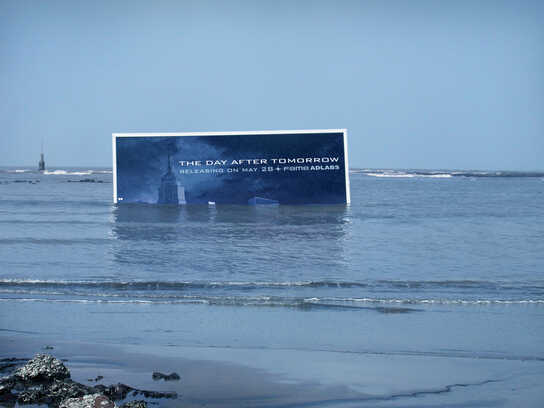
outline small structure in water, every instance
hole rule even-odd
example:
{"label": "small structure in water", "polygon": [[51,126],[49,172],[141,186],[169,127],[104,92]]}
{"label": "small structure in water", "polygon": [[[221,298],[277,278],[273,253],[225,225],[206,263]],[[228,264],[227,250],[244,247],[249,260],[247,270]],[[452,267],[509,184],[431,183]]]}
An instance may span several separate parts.
{"label": "small structure in water", "polygon": [[42,147],[41,152],[40,159],[38,167],[39,167],[39,171],[41,172],[45,171],[45,165],[43,149],[43,144],[42,142]]}

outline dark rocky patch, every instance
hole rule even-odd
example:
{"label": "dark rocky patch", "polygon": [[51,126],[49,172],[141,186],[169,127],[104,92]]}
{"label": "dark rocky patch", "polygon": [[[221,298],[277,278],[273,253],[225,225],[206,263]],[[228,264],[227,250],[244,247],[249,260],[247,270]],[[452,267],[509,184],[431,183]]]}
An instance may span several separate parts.
{"label": "dark rocky patch", "polygon": [[116,408],[115,404],[106,397],[102,395],[98,394],[92,394],[90,395],[86,395],[82,397],[76,398],[71,398],[66,400],[62,402],[59,408]]}
{"label": "dark rocky patch", "polygon": [[0,380],[0,402],[5,395],[7,398],[8,394],[10,394],[12,389],[14,389],[16,385],[16,381],[10,378],[6,377],[1,379]]}
{"label": "dark rocky patch", "polygon": [[57,379],[62,379],[69,378],[70,374],[68,370],[61,361],[48,354],[38,354],[22,367],[16,370],[13,376],[24,383],[44,381],[51,381]]}
{"label": "dark rocky patch", "polygon": [[[16,404],[44,404],[54,408],[115,408],[113,401],[119,401],[124,399],[129,395],[134,396],[141,395],[147,398],[157,399],[162,398],[178,398],[175,392],[167,393],[137,389],[121,383],[107,386],[100,384],[93,387],[76,382],[70,379],[70,372],[61,361],[48,354],[38,354],[32,359],[27,361],[25,365],[19,368],[11,375],[0,379],[0,404],[12,407]],[[121,408],[146,408],[147,404],[144,400],[126,402]],[[21,359],[2,359],[0,363],[11,366],[21,365]],[[99,376],[93,381],[98,381],[104,377]]]}
{"label": "dark rocky patch", "polygon": [[[12,181],[14,183],[21,183],[36,184],[40,182],[40,180],[29,180],[21,179],[17,179]],[[6,183],[7,185],[7,182]]]}
{"label": "dark rocky patch", "polygon": [[180,376],[176,373],[174,372],[170,374],[165,374],[158,372],[153,372],[152,376],[153,380],[157,381],[158,380],[172,381],[176,381],[180,380]]}
{"label": "dark rocky patch", "polygon": [[0,372],[8,371],[25,363],[29,359],[9,358],[3,358],[5,359],[0,359]]}
{"label": "dark rocky patch", "polygon": [[61,381],[55,380],[54,382],[43,387],[44,393],[50,401],[52,401],[55,406],[67,398],[77,398],[86,395],[95,393],[95,390],[91,387],[69,380]]}
{"label": "dark rocky patch", "polygon": [[115,385],[105,386],[100,384],[94,387],[94,389],[99,391],[103,394],[107,396],[116,401],[124,399],[130,394],[133,396],[143,395],[144,397],[156,399],[161,398],[168,398],[170,399],[177,398],[177,393],[173,392],[167,393],[137,389],[121,383]]}
{"label": "dark rocky patch", "polygon": [[102,182],[104,181],[90,178],[84,178],[86,179],[74,180],[67,180],[67,182],[72,182],[89,183],[104,183]]}

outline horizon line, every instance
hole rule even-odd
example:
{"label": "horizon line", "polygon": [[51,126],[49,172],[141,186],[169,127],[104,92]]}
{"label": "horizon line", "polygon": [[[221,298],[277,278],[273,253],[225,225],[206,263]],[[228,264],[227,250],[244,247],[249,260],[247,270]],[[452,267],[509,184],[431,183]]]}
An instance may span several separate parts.
{"label": "horizon line", "polygon": [[[398,170],[421,171],[463,171],[467,172],[471,171],[476,172],[524,172],[544,173],[544,169],[502,169],[494,168],[496,169],[474,168],[435,168],[413,167],[369,167],[365,166],[361,167],[355,166],[350,166],[349,170],[391,170],[395,171]],[[59,165],[47,166],[46,170],[53,169],[61,170],[63,167],[75,169],[89,169],[96,168],[113,170],[113,166],[99,165],[80,165],[76,166],[67,164],[65,165]],[[25,170],[37,170],[37,166],[33,164],[31,165],[0,165],[0,168],[5,168]]]}

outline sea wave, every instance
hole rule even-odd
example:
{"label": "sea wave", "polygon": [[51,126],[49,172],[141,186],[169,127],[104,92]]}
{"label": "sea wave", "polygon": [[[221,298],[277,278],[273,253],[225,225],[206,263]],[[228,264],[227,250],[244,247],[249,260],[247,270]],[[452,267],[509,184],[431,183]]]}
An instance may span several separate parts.
{"label": "sea wave", "polygon": [[78,171],[56,170],[51,171],[47,170],[46,170],[42,173],[45,175],[89,175],[94,173],[94,170]]}
{"label": "sea wave", "polygon": [[30,172],[33,170],[25,169],[16,169],[12,170],[8,170],[5,172],[10,173],[25,173]]}
{"label": "sea wave", "polygon": [[474,178],[517,178],[522,177],[539,178],[544,177],[544,172],[505,171],[470,171],[448,170],[420,170],[404,169],[400,170],[396,169],[351,169],[349,173],[360,174],[371,177],[388,178],[451,178],[455,177]]}
{"label": "sea wave", "polygon": [[140,301],[165,303],[190,302],[223,305],[276,305],[281,306],[306,305],[351,306],[359,304],[426,305],[430,304],[445,305],[477,305],[510,304],[544,304],[544,299],[457,299],[435,298],[392,298],[352,297],[317,297],[281,296],[264,295],[250,296],[228,296],[196,295],[165,293],[146,293],[124,292],[119,293],[62,291],[48,291],[17,289],[0,289],[0,294],[8,295],[63,296],[69,295],[76,297],[119,299],[127,300],[112,300],[112,302],[126,302],[130,303],[134,300]]}
{"label": "sea wave", "polygon": [[169,303],[204,303],[212,305],[266,306],[308,308],[409,307],[415,305],[457,305],[544,304],[544,281],[505,281],[501,282],[466,280],[403,281],[399,280],[379,280],[364,282],[325,281],[285,281],[281,282],[221,281],[168,281],[162,280],[144,281],[0,279],[0,297],[8,297],[53,298],[57,301],[73,299],[94,301],[131,302],[135,300],[148,302]]}
{"label": "sea wave", "polygon": [[511,305],[533,304],[544,305],[544,299],[518,299],[514,300],[504,299],[428,299],[391,299],[369,298],[346,298],[345,302],[356,302],[377,304],[392,304],[415,305],[426,305],[430,304],[445,305],[488,305],[513,304]]}
{"label": "sea wave", "polygon": [[418,177],[429,178],[450,178],[454,176],[451,174],[424,174],[404,173],[365,173],[365,175],[370,176],[376,177],[395,178],[414,178]]}
{"label": "sea wave", "polygon": [[103,280],[51,280],[29,279],[0,279],[0,287],[18,286],[51,287],[86,287],[91,288],[96,287],[113,289],[154,290],[199,289],[229,288],[238,289],[281,288],[380,288],[423,289],[447,288],[464,289],[495,289],[499,290],[518,289],[535,289],[544,290],[544,281],[497,281],[475,280],[376,280],[364,282],[323,280],[317,281],[180,281],[158,280],[137,280],[131,281]]}
{"label": "sea wave", "polygon": [[425,310],[417,306],[439,305],[478,306],[509,305],[533,305],[540,306],[544,305],[544,299],[448,299],[430,298],[420,299],[398,298],[337,298],[333,297],[325,298],[313,297],[309,298],[297,297],[257,296],[198,296],[182,295],[178,296],[166,295],[150,295],[124,294],[114,295],[101,293],[89,294],[83,294],[71,293],[69,297],[62,293],[54,293],[30,291],[0,291],[3,295],[0,301],[9,302],[83,303],[128,304],[159,304],[172,305],[199,304],[215,306],[264,307],[281,307],[303,309],[360,310],[375,310],[382,313],[401,313]]}
{"label": "sea wave", "polygon": [[38,173],[46,175],[79,175],[102,174],[113,174],[112,170],[106,169],[70,169],[72,170],[61,169],[47,170],[40,172],[36,169],[0,169],[0,173],[16,174],[29,173]]}

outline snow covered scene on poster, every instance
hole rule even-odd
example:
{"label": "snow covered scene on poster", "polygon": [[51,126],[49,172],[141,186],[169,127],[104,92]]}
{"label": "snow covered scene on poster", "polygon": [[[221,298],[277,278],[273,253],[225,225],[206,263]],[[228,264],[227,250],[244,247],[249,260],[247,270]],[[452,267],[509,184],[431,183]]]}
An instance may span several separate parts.
{"label": "snow covered scene on poster", "polygon": [[114,202],[179,205],[192,204],[234,204],[257,205],[308,204],[349,204],[349,176],[347,160],[347,131],[334,130],[183,133],[167,133],[113,134]]}

